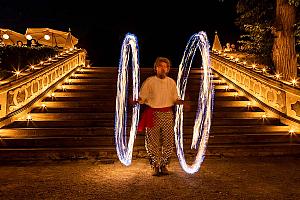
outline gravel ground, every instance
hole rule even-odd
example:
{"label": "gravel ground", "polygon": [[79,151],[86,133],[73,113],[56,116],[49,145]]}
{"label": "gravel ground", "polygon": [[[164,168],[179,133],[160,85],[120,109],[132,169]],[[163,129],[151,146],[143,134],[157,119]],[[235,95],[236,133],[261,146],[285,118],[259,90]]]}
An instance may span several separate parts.
{"label": "gravel ground", "polygon": [[69,161],[42,163],[24,163],[24,162],[5,164],[0,164],[0,199],[64,199],[102,199],[170,199],[174,200],[181,199],[261,199],[300,199],[300,158],[296,157],[246,157],[244,158],[206,158],[202,164],[199,172],[192,174],[187,174],[182,170],[178,161],[173,159],[169,167],[171,174],[167,176],[155,177],[151,175],[152,171],[146,159],[133,160],[132,164],[129,167],[122,165],[119,161],[109,164],[97,161]]}

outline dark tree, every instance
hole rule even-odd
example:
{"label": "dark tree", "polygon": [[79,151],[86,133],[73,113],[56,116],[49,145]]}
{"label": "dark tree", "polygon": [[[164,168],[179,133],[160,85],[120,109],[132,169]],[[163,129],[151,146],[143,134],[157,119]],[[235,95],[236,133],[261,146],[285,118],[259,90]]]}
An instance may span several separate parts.
{"label": "dark tree", "polygon": [[298,6],[299,0],[290,2],[287,0],[276,0],[276,14],[274,26],[272,33],[274,34],[273,52],[272,56],[274,64],[276,68],[276,72],[281,75],[282,75],[283,79],[288,81],[292,79],[297,77],[297,64],[295,36],[296,12],[296,6]]}

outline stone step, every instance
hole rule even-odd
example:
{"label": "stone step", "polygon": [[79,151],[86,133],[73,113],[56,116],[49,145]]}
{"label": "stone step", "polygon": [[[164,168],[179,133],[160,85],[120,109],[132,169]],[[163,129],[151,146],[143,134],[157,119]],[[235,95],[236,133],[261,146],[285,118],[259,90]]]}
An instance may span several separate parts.
{"label": "stone step", "polygon": [[[54,89],[54,96],[45,96],[42,102],[46,107],[37,106],[29,113],[33,120],[26,121],[26,116],[5,127],[0,129],[1,142],[0,147],[0,160],[33,160],[92,159],[117,159],[114,140],[114,121],[116,86],[118,74],[118,67],[92,67],[81,69],[68,78],[63,85]],[[258,107],[247,105],[252,102],[240,93],[236,95],[238,91],[216,75],[211,75],[215,94],[211,131],[205,156],[233,156],[266,155],[290,155],[300,152],[299,139],[294,135],[289,134],[290,127],[281,123],[279,119],[270,117],[262,118],[264,111]],[[198,152],[190,148],[194,119],[198,104],[199,86],[203,70],[198,69],[190,71],[185,98],[191,107],[191,111],[184,110],[184,123],[183,132],[185,152],[185,156],[193,156]],[[134,145],[133,158],[147,157],[144,141],[144,133],[138,133]],[[140,79],[141,83],[149,76],[154,74],[152,68],[141,68]],[[129,104],[127,116],[128,122],[126,132],[128,139],[131,119],[131,107]],[[169,76],[177,80],[177,69],[171,69]],[[131,91],[131,74],[129,69],[129,76],[128,91]],[[145,109],[142,104],[141,112]],[[173,156],[177,157],[175,151]]]}
{"label": "stone step", "polygon": [[[46,136],[89,136],[110,135],[110,136],[115,134],[114,127],[110,126],[106,127],[103,126],[99,127],[94,126],[88,127],[73,126],[71,127],[67,126],[63,126],[63,122],[62,124],[53,125],[53,127],[49,126],[39,127],[29,127],[25,126],[17,127],[12,127],[17,125],[15,124],[11,124],[1,129],[0,128],[0,133],[1,137],[17,137]],[[289,134],[290,127],[283,125],[256,125],[234,126],[212,126],[211,128],[210,135],[228,135],[251,134],[267,134],[274,133],[283,134],[281,133]],[[193,125],[188,127],[183,127],[183,135],[187,136],[192,135],[193,131]],[[127,126],[127,130],[126,133],[129,134],[130,132],[130,126]],[[143,133],[137,133],[140,134],[145,134]]]}
{"label": "stone step", "polygon": [[[63,84],[64,90],[67,91],[72,90],[91,91],[98,91],[109,90],[114,94],[116,94],[117,83],[105,84],[94,84],[96,83],[91,84],[87,82],[88,83],[73,83],[71,79],[71,81],[72,82]],[[195,84],[195,85],[187,87],[186,93],[187,92],[196,93],[198,96],[199,86]],[[227,91],[226,87],[222,85],[217,85],[213,87],[216,89],[219,90]],[[128,87],[128,91],[131,91],[132,87]],[[59,89],[61,89],[61,85],[60,88],[56,88]],[[228,91],[230,91],[229,88]],[[235,90],[230,90],[233,91]]]}
{"label": "stone step", "polygon": [[[99,73],[99,72],[111,74],[109,73],[118,73],[118,66],[114,67],[95,67],[83,68],[83,72],[86,73]],[[140,65],[140,71],[144,72],[142,73],[147,73],[154,74],[153,67],[141,67]],[[190,74],[199,74],[203,73],[203,70],[201,69],[197,69],[193,68],[190,70]],[[178,73],[178,68],[174,67],[172,67],[169,73]],[[130,70],[127,71],[131,72]],[[131,69],[130,67],[129,69]]]}
{"label": "stone step", "polygon": [[70,84],[64,84],[64,89],[68,91],[69,89],[84,90],[95,90],[110,89],[113,94],[116,93],[116,84],[110,85],[112,84],[106,85],[97,85],[95,84],[91,85],[93,84],[81,85],[83,84],[79,85],[76,85],[71,82]]}
{"label": "stone step", "polygon": [[[115,145],[114,138],[113,136],[92,136],[88,137],[84,136],[78,137],[56,137],[52,136],[50,137],[40,137],[28,138],[30,137],[24,138],[3,138],[1,143],[0,144],[0,148],[10,147],[11,148],[30,148],[41,147],[45,148],[52,147],[66,147],[64,148],[71,147],[94,147],[109,146],[113,146]],[[137,139],[137,143],[141,142]]]}
{"label": "stone step", "polygon": [[[6,127],[14,128],[19,127],[33,127],[31,128],[38,127],[92,127],[90,126],[97,127],[101,127],[114,126],[114,120],[97,119],[97,117],[92,118],[84,118],[79,115],[70,116],[66,115],[60,118],[55,118],[55,117],[47,119],[47,117],[43,118],[42,116],[38,117],[32,116],[32,120],[19,120],[15,121]],[[228,125],[232,126],[241,125],[247,126],[245,125],[273,125],[277,124],[278,125],[282,125],[277,118],[271,118],[267,120],[260,119],[256,119],[250,118],[252,119],[244,118],[246,119],[234,118],[227,118],[229,119],[220,118],[220,119],[212,121],[212,126],[221,126]],[[182,124],[187,127],[192,127],[194,124],[194,119],[189,120],[185,120]],[[128,121],[129,126],[130,121]]]}
{"label": "stone step", "polygon": [[[101,94],[92,96],[81,96],[77,97],[65,96],[56,96],[54,91],[53,96],[52,95],[51,97],[52,93],[49,93],[43,100],[43,101],[47,102],[69,102],[71,103],[75,101],[85,102],[92,101],[107,101],[107,97],[108,96],[104,96],[103,100]],[[228,101],[235,102],[241,101],[243,102],[247,101],[247,103],[250,102],[247,97],[243,97],[225,96],[217,96],[214,98],[214,102],[224,102]],[[198,102],[194,101],[189,101],[187,102],[191,105],[198,105]],[[112,94],[111,95],[110,99],[116,99],[116,96]],[[115,101],[112,101],[112,106],[114,105]]]}
{"label": "stone step", "polygon": [[[115,145],[115,140],[114,136],[79,136],[81,137],[67,136],[69,137],[63,136],[58,137],[56,136],[52,136],[48,137],[26,137],[4,138],[1,139],[0,148],[27,148],[42,147],[46,148],[51,147],[99,147],[108,145],[113,146]],[[252,134],[230,135],[220,135],[210,136],[208,143],[208,145],[241,144],[250,145],[250,144],[273,143],[300,143],[300,139],[297,137],[291,137],[288,135],[283,133],[279,134]],[[135,146],[144,146],[145,142],[145,138],[144,135],[139,135],[139,133],[136,137],[134,142]],[[186,146],[191,145],[191,137],[184,137],[183,141]]]}
{"label": "stone step", "polygon": [[[93,112],[88,112],[87,108],[81,108],[77,110],[74,108],[64,108],[58,109],[60,108],[42,107],[37,107],[29,113],[32,117],[32,119],[37,120],[41,119],[45,120],[49,119],[50,120],[56,119],[60,120],[67,119],[105,119],[104,118],[109,120],[114,119],[115,110],[112,112],[107,112],[105,113],[101,112],[101,109],[95,109],[91,111]],[[248,119],[251,120],[253,119],[259,121],[264,120],[262,121],[276,120],[277,118],[268,117],[264,119],[263,116],[266,113],[263,111],[233,111],[227,110],[229,111],[224,111],[220,109],[212,113],[212,121],[219,121],[219,118],[225,119],[228,118],[233,118],[233,120],[237,120],[239,117],[242,120]],[[194,119],[196,113],[196,109],[189,112],[185,112],[183,116],[185,121],[186,120]],[[127,110],[127,117],[131,117],[131,110]],[[144,110],[140,110],[140,117]],[[27,116],[24,116],[24,119],[27,119]],[[52,112],[54,111],[61,111],[59,112]],[[110,118],[106,117],[110,116]]]}
{"label": "stone step", "polygon": [[60,108],[87,108],[85,107],[93,108],[97,108],[102,112],[115,112],[115,106],[111,106],[115,103],[104,100],[100,101],[77,101],[79,102],[71,101],[66,101],[62,102],[54,101],[50,102],[50,101],[45,102],[41,102],[45,104],[48,109],[50,107],[55,108],[53,107]]}
{"label": "stone step", "polygon": [[[281,132],[283,133],[264,133],[244,134],[234,134],[228,135],[230,134],[216,135],[210,135],[208,143],[209,145],[226,144],[250,144],[271,143],[300,143],[300,141],[299,137],[290,135],[285,132]],[[191,143],[191,139],[186,139]],[[188,141],[183,141],[186,142]]]}
{"label": "stone step", "polygon": [[[110,93],[102,91],[100,92],[95,92],[88,90],[89,91],[79,90],[75,90],[71,91],[67,90],[64,88],[64,90],[56,90],[53,92],[56,98],[57,97],[69,97],[71,98],[76,97],[95,98],[105,98],[109,97],[111,98],[115,98],[116,93],[115,91],[115,95],[113,95]],[[215,92],[214,96],[216,97],[220,97],[229,96],[234,97],[238,99],[239,96],[234,96],[238,93],[236,92]],[[198,100],[198,98],[199,94],[195,93],[189,93],[187,97],[187,95],[185,96],[185,100],[191,100],[191,98],[196,101]]]}
{"label": "stone step", "polygon": [[[109,73],[98,73],[86,72],[76,71],[69,76],[69,78],[73,78],[86,79],[86,78],[93,79],[108,79],[117,80],[119,75],[115,72]],[[192,80],[203,80],[204,76],[204,74],[202,73],[190,73],[187,80],[188,80],[187,84],[188,83]],[[214,74],[210,74],[209,76],[210,80],[211,80],[217,84],[221,84],[227,82]],[[139,76],[139,80],[142,81],[146,80],[148,77],[155,76],[155,74],[146,72],[147,73],[140,73]],[[178,75],[178,73],[169,73],[168,76],[176,81],[177,81]],[[128,78],[128,80],[132,80],[132,75],[130,71],[127,76]]]}
{"label": "stone step", "polygon": [[[80,97],[85,98],[105,99],[109,97],[110,98],[115,98],[115,96],[108,92],[101,92],[83,91],[80,90],[76,91],[66,91],[68,90],[63,91],[59,90],[56,90],[52,93],[54,93],[55,97],[63,97],[68,98],[66,97],[72,98],[76,98]],[[44,100],[47,101],[47,99]]]}
{"label": "stone step", "polygon": [[[118,160],[118,158],[115,147],[108,146],[106,147],[89,147],[67,148],[0,148],[0,159],[2,162],[5,161],[11,162],[16,161],[47,161],[51,160],[55,161],[66,160],[81,160],[92,159],[101,161],[105,162],[106,161],[113,162]],[[294,155],[298,155],[300,150],[300,144],[282,143],[277,144],[269,143],[271,144],[247,145],[209,145],[205,152],[205,157],[218,156],[234,157],[239,156],[275,156]],[[134,147],[132,159],[141,158],[148,158],[145,147]],[[186,157],[190,157],[194,160],[197,151],[187,148],[184,152]],[[172,156],[173,159],[177,159],[175,151]]]}
{"label": "stone step", "polygon": [[[63,108],[46,106],[48,102],[43,102],[39,106],[32,109],[30,113],[97,113],[97,115],[105,117],[105,118],[114,119],[115,111],[106,113],[101,112],[101,109],[88,107],[88,104],[86,107],[68,108]],[[215,106],[213,109],[213,113],[221,112],[225,114],[228,112],[233,113],[231,112],[237,113],[246,112],[263,112],[265,111],[258,107],[226,107],[218,106],[220,107]],[[189,116],[194,118],[195,114],[191,109],[191,112],[184,112],[184,118],[189,117]],[[129,108],[127,112],[128,117],[132,117],[131,116]],[[140,110],[141,114],[143,112],[143,108],[141,108]],[[41,106],[44,103],[45,107]]]}
{"label": "stone step", "polygon": [[[274,156],[295,155],[299,155],[300,149],[300,144],[288,143],[267,143],[265,144],[251,144],[247,145],[243,144],[233,145],[209,145],[207,149],[206,154],[210,155],[211,156],[224,156],[228,157],[241,156]],[[187,154],[190,152],[186,152]]]}
{"label": "stone step", "polygon": [[[75,101],[64,101],[59,101],[54,97],[52,101],[42,102],[42,103],[46,105],[46,107],[68,108],[88,107],[95,108],[97,107],[102,110],[101,112],[109,111],[114,112],[115,110],[115,100],[108,101],[104,99],[104,100],[83,100],[75,102]],[[242,100],[230,101],[221,101],[215,100],[214,103],[214,107],[247,107],[248,103],[252,103],[250,101],[246,100],[240,101]],[[191,110],[195,110],[197,107],[194,102],[194,105],[191,105]]]}
{"label": "stone step", "polygon": [[[108,73],[90,73],[80,72],[76,72],[75,74],[74,72],[70,78],[83,79],[95,79],[97,80],[108,79],[116,81],[118,78],[118,74],[116,73],[106,74]],[[199,81],[201,77],[201,74],[190,74],[188,78],[188,82],[195,80]],[[224,83],[224,81],[223,81],[216,76],[214,75],[211,76],[213,82],[217,84]],[[154,74],[140,74],[140,81],[143,81],[150,76]],[[177,74],[173,74],[171,75],[174,80],[177,81]],[[128,80],[131,80],[131,74],[128,76]]]}
{"label": "stone step", "polygon": [[91,148],[93,147],[63,148],[0,148],[0,160],[9,162],[18,161],[46,161],[75,160],[89,159],[102,160],[108,160],[106,159],[114,160],[118,159],[115,148],[111,146],[107,146],[105,147],[97,147]]}
{"label": "stone step", "polygon": [[[68,102],[71,104],[75,101],[79,101],[83,103],[92,101],[95,102],[95,101],[102,102],[110,102],[112,107],[113,106],[114,106],[116,98],[116,94],[111,91],[106,92],[111,94],[110,95],[106,94],[102,95],[101,92],[97,92],[92,96],[85,96],[84,92],[80,95],[68,96],[64,96],[59,93],[54,92],[48,93],[45,97],[44,95],[43,101],[44,103],[53,102]],[[221,107],[223,102],[225,104],[230,103],[236,104],[238,102],[242,103],[242,105],[237,107],[242,107],[249,108],[255,105],[250,100],[245,97],[238,97],[238,98],[231,96],[215,96],[213,100],[213,105],[216,106],[216,105]],[[191,106],[197,106],[198,104],[198,98],[194,99],[185,99],[185,103]],[[127,97],[130,98],[132,97]],[[229,106],[224,106],[227,107]],[[235,107],[237,106],[232,106]]]}
{"label": "stone step", "polygon": [[[257,123],[262,124],[266,124],[275,123],[276,124],[280,122],[279,118],[271,118],[273,117],[263,118],[262,116],[265,112],[214,112],[212,116],[212,124],[216,124],[223,123],[230,125],[238,123],[245,124],[249,120],[249,124],[255,124]],[[33,121],[51,121],[74,120],[101,120],[104,122],[114,121],[114,115],[110,115],[106,113],[105,114],[99,113],[29,113]],[[194,122],[194,114],[185,113],[183,121],[187,123]],[[24,116],[24,120],[27,122],[28,116]],[[131,118],[131,114],[126,117]],[[110,116],[110,118],[106,117]]]}

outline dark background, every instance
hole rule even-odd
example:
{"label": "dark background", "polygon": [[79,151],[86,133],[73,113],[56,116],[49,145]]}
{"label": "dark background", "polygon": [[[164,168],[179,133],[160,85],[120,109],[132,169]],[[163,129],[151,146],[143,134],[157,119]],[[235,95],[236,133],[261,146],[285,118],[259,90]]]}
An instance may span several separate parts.
{"label": "dark background", "polygon": [[160,1],[141,1],[137,2],[129,1],[91,1],[87,0],[78,2],[61,0],[21,1],[1,1],[0,24],[0,28],[7,28],[25,34],[26,28],[51,28],[67,32],[70,27],[73,35],[79,39],[78,47],[86,49],[88,53],[88,58],[94,66],[118,66],[120,54],[121,46],[126,33],[132,33],[136,35],[138,40],[140,64],[141,67],[151,67],[154,61],[157,56],[165,56],[171,59],[173,66],[178,66],[181,60],[187,42],[192,35],[197,32],[202,31],[206,31],[211,47],[213,42],[215,31],[217,31],[222,45],[224,46],[226,42],[231,42],[235,43],[239,38],[239,30],[234,24],[236,16],[236,10],[235,8],[237,0],[212,0],[182,1],[179,3]]}

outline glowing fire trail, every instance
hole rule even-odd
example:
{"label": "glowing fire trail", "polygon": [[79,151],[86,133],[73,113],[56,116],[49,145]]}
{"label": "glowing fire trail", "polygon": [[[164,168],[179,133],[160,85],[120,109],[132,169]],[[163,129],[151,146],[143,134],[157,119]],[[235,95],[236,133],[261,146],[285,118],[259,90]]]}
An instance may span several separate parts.
{"label": "glowing fire trail", "polygon": [[198,107],[195,120],[193,131],[193,137],[191,147],[196,149],[198,145],[198,151],[195,160],[191,166],[187,164],[184,156],[183,145],[183,105],[176,105],[176,115],[174,131],[175,131],[175,140],[178,158],[181,166],[184,171],[191,174],[197,172],[200,168],[201,164],[203,161],[207,143],[208,141],[211,124],[211,118],[213,106],[213,98],[214,92],[211,79],[211,73],[209,53],[209,45],[206,33],[201,31],[201,32],[194,34],[190,39],[186,47],[181,63],[179,67],[177,81],[177,89],[181,99],[184,99],[185,95],[186,86],[192,62],[197,48],[200,50],[202,58],[203,75],[203,79],[201,83],[200,88],[198,100]]}
{"label": "glowing fire trail", "polygon": [[131,164],[133,148],[134,142],[136,135],[137,124],[139,120],[139,116],[140,106],[136,104],[133,108],[132,115],[132,121],[129,140],[127,147],[126,129],[127,119],[127,115],[128,83],[128,65],[130,53],[132,53],[132,58],[131,62],[132,66],[132,74],[133,88],[132,95],[133,99],[138,99],[139,85],[140,78],[139,71],[138,50],[137,39],[134,34],[127,33],[123,42],[122,46],[118,72],[117,91],[116,101],[115,124],[115,138],[116,148],[119,159],[123,164],[127,166]]}

